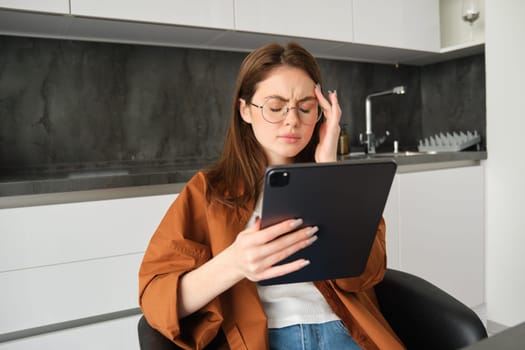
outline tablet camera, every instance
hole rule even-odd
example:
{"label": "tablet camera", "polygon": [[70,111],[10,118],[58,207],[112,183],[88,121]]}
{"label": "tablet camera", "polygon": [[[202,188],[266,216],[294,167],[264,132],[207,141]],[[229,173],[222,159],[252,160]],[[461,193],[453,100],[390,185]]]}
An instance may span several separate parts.
{"label": "tablet camera", "polygon": [[275,171],[270,174],[269,178],[269,182],[270,186],[275,187],[283,187],[289,184],[289,173],[286,171],[282,171],[278,170],[280,171]]}

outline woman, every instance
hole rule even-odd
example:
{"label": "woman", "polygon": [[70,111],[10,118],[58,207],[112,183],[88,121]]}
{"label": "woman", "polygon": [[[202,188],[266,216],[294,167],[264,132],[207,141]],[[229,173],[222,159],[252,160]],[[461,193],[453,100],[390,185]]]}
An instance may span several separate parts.
{"label": "woman", "polygon": [[268,45],[251,52],[241,65],[235,89],[232,114],[223,151],[218,161],[210,169],[196,174],[186,185],[168,211],[151,240],[143,259],[139,275],[141,308],[149,324],[183,348],[201,349],[212,342],[231,349],[296,349],[302,343],[305,349],[395,349],[403,347],[378,310],[373,288],[383,277],[386,266],[384,222],[380,224],[365,272],[359,277],[316,282],[262,287],[255,282],[296,271],[307,265],[308,261],[300,259],[281,265],[275,263],[316,242],[317,227],[296,228],[301,225],[301,218],[289,220],[264,229],[260,228],[259,211],[263,174],[268,165],[302,162],[335,162],[341,112],[335,92],[330,92],[327,100],[320,90],[320,70],[313,56],[299,45],[291,43],[284,47],[277,44]]}

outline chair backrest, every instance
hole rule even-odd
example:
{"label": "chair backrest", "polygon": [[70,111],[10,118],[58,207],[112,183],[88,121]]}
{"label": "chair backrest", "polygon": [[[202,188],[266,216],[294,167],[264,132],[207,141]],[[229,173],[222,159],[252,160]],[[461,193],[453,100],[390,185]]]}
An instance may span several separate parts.
{"label": "chair backrest", "polygon": [[468,307],[436,286],[416,276],[404,272],[388,269],[382,282],[376,286],[375,290],[381,310],[395,332],[409,349],[433,349],[446,350],[459,349],[477,342],[487,337],[486,329],[478,316]]}

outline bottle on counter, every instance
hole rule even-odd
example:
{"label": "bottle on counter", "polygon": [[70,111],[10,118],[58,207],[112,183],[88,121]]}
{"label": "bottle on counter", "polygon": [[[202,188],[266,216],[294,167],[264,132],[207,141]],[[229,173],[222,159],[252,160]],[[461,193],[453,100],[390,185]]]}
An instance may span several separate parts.
{"label": "bottle on counter", "polygon": [[341,129],[338,142],[338,155],[344,155],[349,153],[350,152],[349,145],[349,139],[348,135],[346,131],[346,124],[343,124],[341,128]]}

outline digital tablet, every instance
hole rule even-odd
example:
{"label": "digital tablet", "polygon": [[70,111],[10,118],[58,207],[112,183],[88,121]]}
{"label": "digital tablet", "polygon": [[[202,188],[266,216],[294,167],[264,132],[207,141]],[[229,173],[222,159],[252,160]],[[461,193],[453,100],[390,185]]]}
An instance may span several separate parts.
{"label": "digital tablet", "polygon": [[319,226],[318,240],[310,246],[292,255],[278,264],[289,262],[301,258],[310,260],[310,264],[299,270],[283,276],[258,282],[262,285],[266,285],[312,281],[358,276],[364,271],[377,230],[390,190],[397,167],[393,160],[349,160],[335,163],[304,163],[269,167],[265,172],[261,216],[261,227],[264,228],[291,218],[303,218],[303,226]]}

